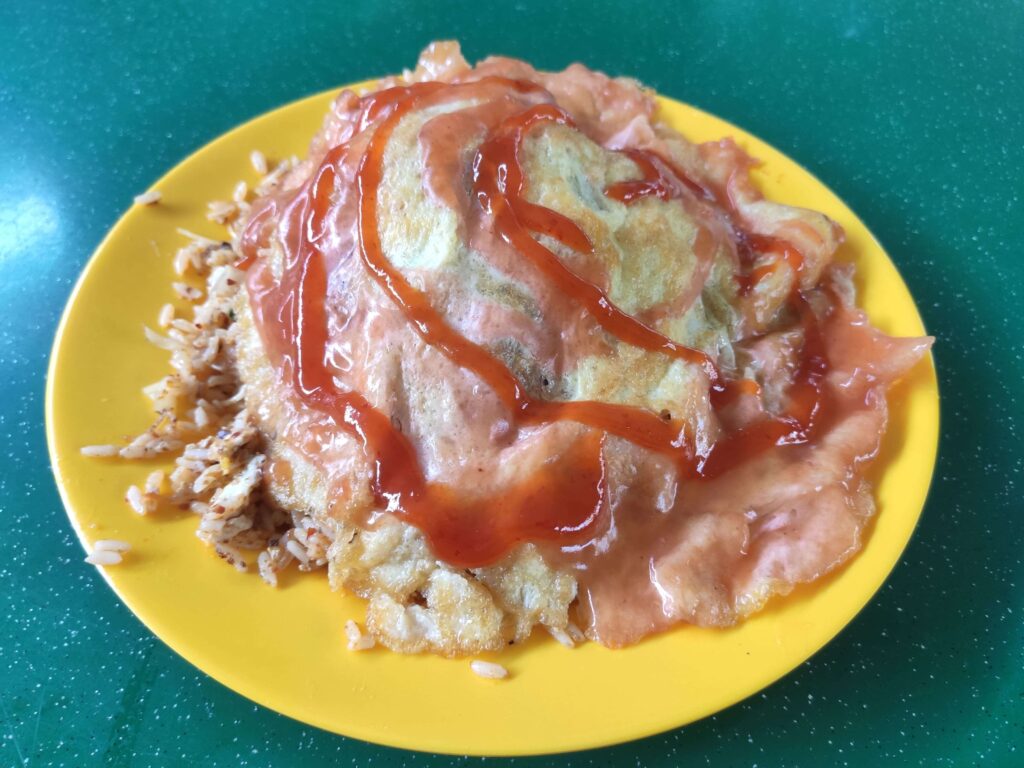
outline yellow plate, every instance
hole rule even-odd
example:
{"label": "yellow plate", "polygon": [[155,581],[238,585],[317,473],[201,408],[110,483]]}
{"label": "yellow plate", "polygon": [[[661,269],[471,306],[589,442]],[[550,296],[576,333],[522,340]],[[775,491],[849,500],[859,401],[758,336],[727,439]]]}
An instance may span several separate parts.
{"label": "yellow plate", "polygon": [[[228,133],[185,160],[154,185],[164,195],[161,205],[129,209],[100,245],[74,290],[57,333],[48,376],[46,411],[49,448],[57,481],[71,520],[84,546],[99,538],[125,539],[133,545],[123,564],[100,571],[117,594],[156,635],[200,669],[239,693],[288,716],[338,733],[388,745],[445,753],[507,755],[577,750],[625,741],[686,724],[742,700],[794,669],[841,630],[877,591],[904,549],[922,509],[934,465],[938,430],[938,392],[930,358],[899,390],[876,476],[879,513],[862,552],[845,568],[814,587],[802,588],[734,629],[716,630],[683,627],[625,650],[610,651],[591,643],[572,651],[540,636],[499,656],[512,678],[498,683],[474,676],[466,660],[402,656],[384,651],[348,653],[343,640],[345,619],[363,620],[362,601],[329,591],[325,574],[288,574],[277,591],[223,564],[195,538],[196,518],[187,513],[138,518],[123,502],[125,488],[161,465],[82,458],[81,445],[114,441],[145,428],[152,417],[140,388],[167,373],[166,354],[143,340],[142,323],[155,324],[159,308],[171,299],[171,256],[182,243],[177,226],[220,238],[219,228],[204,219],[207,201],[228,198],[237,179],[255,180],[247,158],[254,147],[273,157],[304,153],[334,93],[316,95],[264,115]],[[763,164],[754,174],[769,198],[826,212],[846,229],[848,239],[840,255],[858,264],[860,299],[876,325],[892,335],[920,335],[925,331],[912,299],[896,269],[859,219],[825,186],[784,155],[736,127],[687,105],[661,98],[662,117],[694,141],[732,136]]]}

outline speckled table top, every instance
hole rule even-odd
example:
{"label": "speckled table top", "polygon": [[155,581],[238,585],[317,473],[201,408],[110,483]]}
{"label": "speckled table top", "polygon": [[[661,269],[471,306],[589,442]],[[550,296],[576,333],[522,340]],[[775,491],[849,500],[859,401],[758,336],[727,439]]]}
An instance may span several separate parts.
{"label": "speckled table top", "polygon": [[[838,192],[869,225],[900,267],[937,342],[935,352],[943,398],[940,457],[929,503],[904,559],[875,600],[836,640],[790,676],[749,700],[700,723],[636,743],[564,758],[570,765],[1024,765],[1024,532],[1021,516],[1024,230],[1024,8],[1018,0],[983,2],[792,3],[506,2],[291,3],[220,1],[139,4],[90,0],[11,0],[0,4],[0,435],[0,511],[7,528],[0,540],[0,765],[79,766],[458,765],[477,761],[384,749],[318,731],[256,706],[199,673],[149,634],[86,564],[62,509],[47,463],[42,411],[45,367],[56,324],[75,277],[99,241],[138,191],[194,149],[259,112],[333,85],[402,69],[431,38],[458,37],[471,58],[502,51],[554,69],[578,59],[611,73],[635,75],[659,90],[740,124],[796,158]],[[551,759],[522,759],[517,764],[548,765]]]}

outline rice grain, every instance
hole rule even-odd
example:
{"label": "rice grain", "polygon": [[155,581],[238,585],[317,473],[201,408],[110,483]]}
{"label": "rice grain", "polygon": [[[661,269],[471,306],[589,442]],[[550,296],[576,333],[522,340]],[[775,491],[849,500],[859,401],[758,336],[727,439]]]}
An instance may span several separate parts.
{"label": "rice grain", "polygon": [[144,325],[143,330],[146,339],[159,348],[169,351],[174,351],[180,348],[180,343],[171,338],[160,335],[148,327]]}
{"label": "rice grain", "polygon": [[254,169],[259,175],[264,176],[268,173],[268,166],[266,158],[263,153],[258,150],[253,150],[250,155],[250,161]]}
{"label": "rice grain", "polygon": [[122,562],[122,557],[118,552],[110,550],[99,550],[90,554],[85,558],[85,562],[90,564],[106,566],[118,564]]}
{"label": "rice grain", "polygon": [[505,667],[495,663],[478,660],[473,660],[470,665],[473,672],[480,677],[490,679],[504,679],[508,677],[509,673]]}
{"label": "rice grain", "polygon": [[238,214],[239,210],[237,203],[233,202],[219,201],[212,201],[208,205],[207,219],[220,224],[224,224],[231,220]]}
{"label": "rice grain", "polygon": [[573,622],[569,621],[566,626],[566,630],[573,641],[577,644],[582,643],[586,641],[586,637],[582,630]]}
{"label": "rice grain", "polygon": [[115,445],[93,445],[89,446],[84,446],[80,449],[80,453],[84,456],[91,457],[111,457],[117,455],[119,448]]}
{"label": "rice grain", "polygon": [[93,551],[105,551],[124,552],[128,551],[131,547],[129,543],[122,540],[106,539],[102,539],[94,542]]}
{"label": "rice grain", "polygon": [[248,567],[241,552],[236,548],[230,545],[222,543],[216,543],[214,546],[217,555],[236,568],[240,572],[246,572]]}
{"label": "rice grain", "polygon": [[569,633],[563,629],[556,627],[546,627],[547,630],[552,637],[564,646],[571,649],[575,647],[575,643]]}
{"label": "rice grain", "polygon": [[175,318],[175,310],[173,305],[167,302],[161,309],[158,319],[158,325],[162,328],[167,328]]}
{"label": "rice grain", "polygon": [[164,484],[165,474],[162,470],[156,470],[149,475],[145,482],[144,489],[145,495],[155,495],[160,493]]}
{"label": "rice grain", "polygon": [[173,290],[182,298],[192,302],[199,302],[203,297],[203,293],[200,289],[183,282],[174,282],[172,285]]}
{"label": "rice grain", "polygon": [[264,549],[257,557],[257,565],[261,578],[269,585],[273,587],[277,587],[278,581],[271,554]]}
{"label": "rice grain", "polygon": [[309,557],[304,547],[297,541],[295,539],[289,538],[285,545],[286,549],[303,565],[309,565]]}
{"label": "rice grain", "polygon": [[147,514],[147,506],[141,490],[135,485],[130,485],[126,492],[125,500],[137,514],[142,515]]}
{"label": "rice grain", "polygon": [[345,624],[345,631],[347,639],[347,646],[350,651],[361,651],[370,649],[375,646],[375,640],[370,634],[364,634],[358,624],[352,620],[348,620]]}
{"label": "rice grain", "polygon": [[218,244],[218,241],[196,233],[182,227],[179,227],[175,229],[179,234],[193,241],[193,243],[197,243],[206,246],[214,246]]}
{"label": "rice grain", "polygon": [[134,197],[134,203],[137,205],[147,206],[154,205],[160,202],[162,197],[161,193],[157,190],[153,189]]}

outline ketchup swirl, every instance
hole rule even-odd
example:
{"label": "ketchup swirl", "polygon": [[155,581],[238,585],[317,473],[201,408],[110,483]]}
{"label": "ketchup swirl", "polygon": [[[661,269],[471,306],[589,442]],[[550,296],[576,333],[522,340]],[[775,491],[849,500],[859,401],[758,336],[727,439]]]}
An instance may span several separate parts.
{"label": "ketchup swirl", "polygon": [[743,265],[749,268],[755,253],[776,255],[775,260],[734,276],[739,286],[741,295],[746,295],[763,279],[776,271],[781,263],[787,264],[797,276],[801,273],[804,259],[799,250],[791,243],[781,238],[749,232],[739,221],[732,195],[720,196],[711,189],[693,180],[675,164],[649,150],[625,149],[623,153],[637,165],[643,175],[641,179],[613,184],[606,189],[606,196],[627,204],[652,196],[666,201],[684,197],[683,188],[701,204],[714,203],[725,216],[739,248]]}
{"label": "ketchup swirl", "polygon": [[[267,219],[277,214],[268,207],[253,217],[242,239],[246,266],[251,265],[248,286],[258,325],[268,347],[282,351],[278,362],[300,400],[358,439],[372,470],[371,486],[377,505],[423,530],[436,556],[458,566],[473,567],[492,563],[520,542],[548,540],[564,545],[585,539],[607,502],[603,445],[607,433],[671,457],[682,477],[713,477],[771,446],[806,442],[823,414],[822,381],[828,365],[816,319],[803,296],[795,292],[792,301],[805,327],[804,358],[790,393],[788,413],[723,438],[705,455],[696,455],[685,426],[644,409],[592,401],[550,401],[531,397],[507,367],[486,349],[452,330],[424,292],[413,287],[385,256],[378,227],[378,193],[383,178],[385,150],[396,126],[408,113],[460,97],[485,98],[492,91],[537,99],[551,96],[533,82],[491,77],[460,84],[429,82],[385,89],[362,99],[357,132],[372,131],[354,175],[357,189],[356,253],[366,271],[404,315],[423,341],[488,384],[522,426],[570,421],[591,427],[562,455],[497,498],[466,500],[447,485],[427,482],[411,441],[359,392],[340,389],[326,358],[328,260],[321,248],[341,165],[350,156],[349,142],[330,149],[309,181],[297,192],[282,215],[281,239],[286,251],[282,274],[275,280],[268,265],[255,258]],[[709,381],[713,404],[726,399],[729,388],[708,355],[674,342],[615,306],[604,292],[570,270],[532,234],[544,234],[576,251],[592,253],[594,244],[576,224],[561,214],[526,201],[519,151],[527,131],[544,122],[573,126],[571,118],[554,104],[525,104],[524,109],[499,125],[482,144],[473,163],[473,193],[483,212],[492,218],[495,231],[560,290],[587,309],[603,328],[624,342],[699,366]],[[628,205],[651,194],[668,201],[690,193],[708,201],[707,191],[644,154],[628,152],[645,178],[609,187],[608,195]],[[695,240],[712,238],[702,226]]]}
{"label": "ketchup swirl", "polygon": [[[564,293],[586,308],[602,327],[624,342],[652,351],[656,351],[701,367],[713,388],[719,388],[720,376],[711,358],[705,353],[678,344],[616,307],[598,287],[575,274],[552,252],[531,236],[530,231],[548,235],[574,250],[590,254],[594,250],[591,241],[576,224],[559,213],[523,200],[524,176],[518,154],[526,133],[539,123],[548,122],[574,127],[571,118],[555,105],[546,104],[525,111],[507,120],[481,147],[474,162],[474,186],[480,205],[493,217],[495,227],[503,239],[518,250]],[[699,228],[697,240],[710,237],[704,228]]]}
{"label": "ketchup swirl", "polygon": [[[802,360],[788,393],[788,409],[778,417],[764,420],[726,436],[716,442],[707,456],[700,459],[697,466],[697,475],[707,478],[716,477],[774,446],[807,443],[824,421],[830,405],[823,389],[824,378],[828,370],[828,358],[819,323],[805,297],[796,284],[789,298],[790,308],[798,314],[804,333]],[[625,154],[632,159],[642,173],[642,179],[612,184],[605,192],[610,197],[630,205],[650,195],[666,201],[682,197],[684,189],[699,200],[716,202],[728,217],[730,227],[748,260],[751,251],[776,254],[779,260],[737,277],[742,293],[747,293],[765,276],[775,270],[780,262],[788,264],[796,276],[802,271],[803,256],[794,245],[780,238],[752,233],[741,226],[731,197],[725,202],[711,190],[692,180],[676,166],[653,152],[641,150],[624,150]],[[726,383],[714,403],[720,407],[746,391],[748,382],[741,380]]]}
{"label": "ketchup swirl", "polygon": [[[359,253],[366,268],[380,286],[402,310],[418,334],[459,366],[472,371],[488,384],[522,424],[543,424],[561,420],[572,420],[625,438],[639,445],[666,453],[681,454],[680,461],[693,461],[692,457],[680,437],[680,428],[644,409],[590,401],[557,402],[530,397],[507,367],[487,350],[453,330],[431,304],[428,296],[411,285],[383,254],[378,227],[378,191],[382,176],[384,149],[397,122],[419,102],[413,97],[401,103],[377,128],[368,146],[359,169]],[[590,244],[584,233],[565,217],[537,206],[532,206],[533,220],[571,242]],[[512,229],[519,223],[495,218],[496,225],[504,238],[518,246],[518,238]],[[565,281],[574,285],[582,283],[596,291],[595,287],[565,270]],[[628,318],[601,294],[609,312]],[[509,180],[513,179],[515,163],[504,157]],[[478,157],[476,168],[491,163]],[[544,249],[552,261],[559,263],[554,255]],[[530,242],[539,245],[527,235]]]}

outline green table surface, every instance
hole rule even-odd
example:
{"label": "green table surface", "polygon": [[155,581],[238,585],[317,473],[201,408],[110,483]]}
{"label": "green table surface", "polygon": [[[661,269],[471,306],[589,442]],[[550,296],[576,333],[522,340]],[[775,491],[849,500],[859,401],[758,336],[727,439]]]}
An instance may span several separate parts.
{"label": "green table surface", "polygon": [[[228,0],[141,2],[2,0],[0,10],[0,508],[0,766],[116,766],[461,765],[478,761],[386,749],[322,732],[255,705],[198,672],[151,635],[86,564],[63,511],[48,465],[42,422],[45,369],[55,327],[74,280],[100,239],[140,191],[179,160],[236,124],[300,96],[411,65],[420,48],[434,38],[459,38],[470,59],[499,51],[554,69],[578,60],[610,73],[634,75],[659,90],[737,123],[788,153],[825,181],[866,221],[901,269],[933,334],[942,395],[942,443],[930,499],[906,555],[876,598],[836,640],[781,682],[726,711],[677,731],[616,747],[557,759],[573,766],[628,765],[1024,765],[1024,526],[1021,519],[1024,227],[1024,6],[1017,2],[759,2],[482,2],[312,3]],[[520,765],[550,765],[552,757],[510,761]]]}

